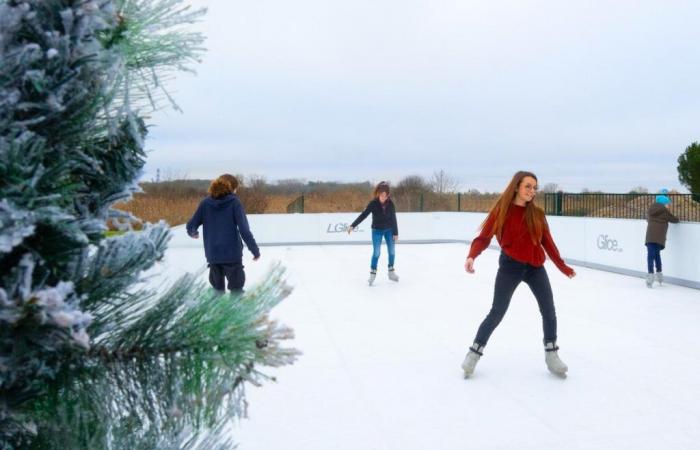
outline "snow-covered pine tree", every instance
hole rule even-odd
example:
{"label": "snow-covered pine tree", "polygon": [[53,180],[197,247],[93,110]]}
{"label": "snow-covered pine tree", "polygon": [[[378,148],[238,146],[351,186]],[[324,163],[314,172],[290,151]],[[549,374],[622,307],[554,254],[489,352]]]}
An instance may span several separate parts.
{"label": "snow-covered pine tree", "polygon": [[146,113],[171,100],[162,85],[179,70],[189,70],[202,52],[203,37],[187,29],[204,11],[192,11],[179,0],[0,0],[0,449],[140,449],[229,448],[232,438],[225,428],[229,418],[244,413],[243,389],[246,382],[258,383],[268,378],[257,368],[291,363],[298,352],[280,347],[281,341],[290,337],[292,331],[269,320],[267,313],[289,293],[282,267],[274,267],[264,281],[239,298],[216,294],[189,274],[165,287],[144,282],[142,273],[162,257],[170,235],[164,222],[116,237],[105,238],[105,221],[119,213],[110,207],[134,193],[145,159]]}

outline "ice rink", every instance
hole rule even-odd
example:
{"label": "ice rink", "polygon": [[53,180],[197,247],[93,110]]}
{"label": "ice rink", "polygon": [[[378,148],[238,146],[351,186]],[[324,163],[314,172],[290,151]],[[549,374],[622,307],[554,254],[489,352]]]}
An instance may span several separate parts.
{"label": "ice rink", "polygon": [[[578,276],[570,281],[547,261],[557,309],[560,356],[569,366],[569,377],[563,380],[548,373],[543,359],[541,321],[535,299],[524,283],[517,289],[505,319],[495,331],[472,378],[464,380],[460,365],[481,321],[490,308],[498,251],[488,250],[477,259],[473,276],[463,272],[466,244],[398,244],[396,266],[400,283],[387,280],[385,246],[375,287],[367,287],[370,245],[262,247],[262,259],[254,263],[246,251],[245,262],[249,286],[262,276],[273,260],[284,263],[295,292],[275,310],[273,316],[294,329],[297,337],[290,343],[304,353],[296,364],[276,370],[264,370],[279,380],[259,388],[248,386],[249,419],[238,422],[232,431],[242,450],[296,450],[573,449],[700,449],[700,291],[671,285],[648,289],[642,279],[576,267]],[[165,263],[173,275],[182,270],[194,271],[205,266],[202,248],[185,243],[177,229]]]}

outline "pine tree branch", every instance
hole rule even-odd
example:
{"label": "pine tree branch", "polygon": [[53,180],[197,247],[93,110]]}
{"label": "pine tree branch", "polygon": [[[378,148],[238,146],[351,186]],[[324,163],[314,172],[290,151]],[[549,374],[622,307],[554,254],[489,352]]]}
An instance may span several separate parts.
{"label": "pine tree branch", "polygon": [[139,110],[158,107],[159,94],[171,99],[163,85],[176,71],[189,70],[202,53],[202,36],[186,28],[204,12],[188,10],[179,0],[0,0],[0,231],[0,448],[131,448],[212,448],[231,441],[223,432],[227,418],[241,414],[245,382],[257,384],[269,379],[257,367],[290,364],[298,354],[279,343],[291,337],[291,331],[267,319],[268,311],[289,294],[281,268],[275,268],[260,286],[235,299],[215,296],[193,276],[183,277],[167,289],[140,275],[163,256],[169,235],[164,223],[113,239],[104,239],[105,221],[114,202],[128,198],[138,190],[136,182],[145,162],[144,142],[148,128]]}
{"label": "pine tree branch", "polygon": [[[38,409],[49,412],[47,418],[59,417],[62,421],[51,426],[53,439],[59,433],[64,441],[61,445],[68,445],[74,438],[73,433],[55,431],[82,429],[104,415],[121,418],[118,423],[130,418],[142,418],[135,423],[129,422],[124,427],[104,425],[97,429],[103,435],[91,438],[113,448],[121,448],[114,443],[138,434],[148,443],[153,433],[178,433],[187,427],[190,437],[201,436],[202,430],[215,429],[231,418],[245,415],[242,393],[245,381],[257,385],[270,378],[258,370],[256,366],[290,364],[298,355],[297,350],[281,348],[281,341],[292,337],[290,331],[266,318],[269,310],[291,292],[282,282],[283,269],[276,265],[262,283],[243,296],[220,295],[187,275],[174,284],[141,320],[137,320],[116,339],[112,338],[93,348],[82,361],[59,376],[60,382],[52,387],[51,402],[44,400]],[[66,398],[73,398],[70,411],[64,411]],[[156,316],[164,314],[166,319],[145,325]],[[163,340],[162,335],[171,335],[173,340]],[[106,404],[100,399],[113,399],[113,403]],[[183,328],[179,333],[172,333],[176,328]]]}

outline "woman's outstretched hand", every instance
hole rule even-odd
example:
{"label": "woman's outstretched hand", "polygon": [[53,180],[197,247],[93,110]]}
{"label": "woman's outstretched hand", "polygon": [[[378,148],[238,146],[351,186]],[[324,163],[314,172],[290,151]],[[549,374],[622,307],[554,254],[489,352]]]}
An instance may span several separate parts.
{"label": "woman's outstretched hand", "polygon": [[568,278],[572,279],[577,275],[575,271],[572,271],[572,273],[568,275]]}
{"label": "woman's outstretched hand", "polygon": [[474,267],[474,258],[467,258],[467,259],[465,263],[465,268],[466,272],[470,273],[470,274],[475,272]]}
{"label": "woman's outstretched hand", "polygon": [[350,234],[351,234],[351,233],[354,229],[354,227],[353,226],[349,226],[347,229],[347,233]]}

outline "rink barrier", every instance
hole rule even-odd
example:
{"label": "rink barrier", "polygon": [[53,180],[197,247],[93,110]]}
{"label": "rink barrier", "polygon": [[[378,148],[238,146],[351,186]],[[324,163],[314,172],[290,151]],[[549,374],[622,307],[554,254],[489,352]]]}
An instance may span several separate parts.
{"label": "rink barrier", "polygon": [[[547,216],[553,237],[563,257],[569,264],[637,277],[646,277],[645,220]],[[275,214],[249,215],[248,220],[259,246],[336,245],[371,245],[370,227],[372,218],[367,218],[351,235],[347,234],[348,225],[357,218],[357,213],[321,213],[317,214]],[[478,233],[478,229],[486,213],[446,212],[428,212],[424,213],[398,213],[400,244],[459,243],[469,244]],[[666,246],[662,253],[664,280],[668,283],[700,289],[700,223],[683,222],[679,224],[670,224]],[[202,247],[202,241],[187,238],[183,225],[174,228],[171,247]],[[490,248],[498,249],[495,237]]]}

